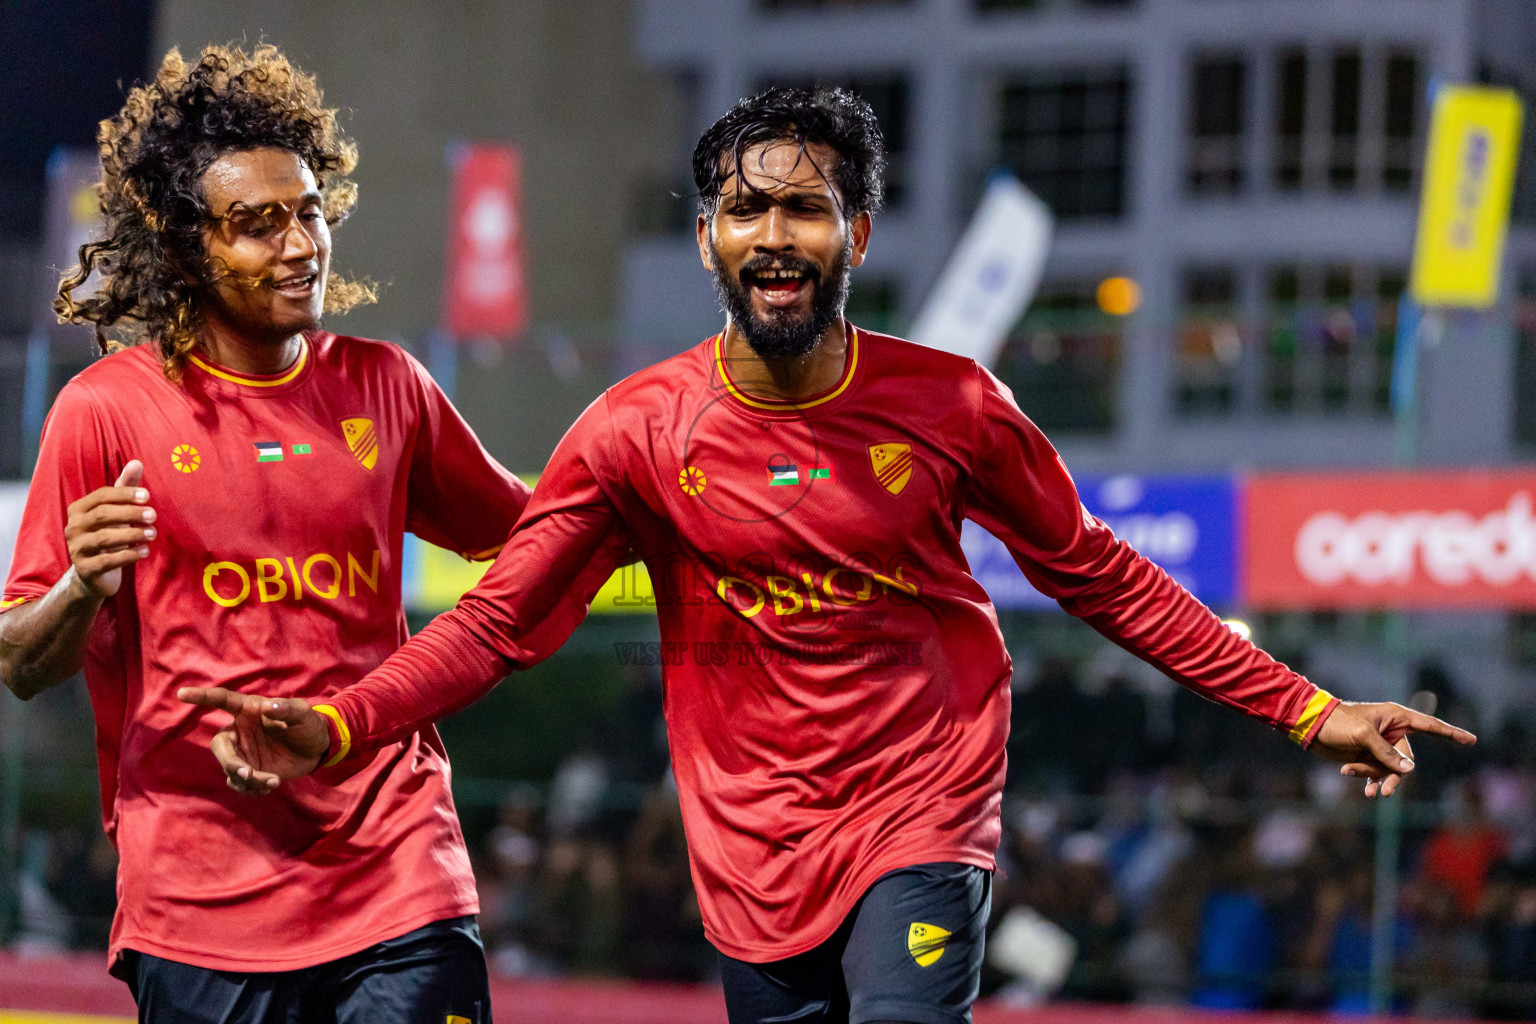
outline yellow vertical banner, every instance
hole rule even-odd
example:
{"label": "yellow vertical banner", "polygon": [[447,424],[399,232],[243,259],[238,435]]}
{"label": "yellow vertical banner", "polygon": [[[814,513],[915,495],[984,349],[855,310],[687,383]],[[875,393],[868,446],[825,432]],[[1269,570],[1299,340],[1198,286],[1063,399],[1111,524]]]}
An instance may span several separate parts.
{"label": "yellow vertical banner", "polygon": [[1522,120],[1521,102],[1512,90],[1458,85],[1438,88],[1434,97],[1410,287],[1411,298],[1425,306],[1486,308],[1496,301],[1505,238],[1507,231]]}

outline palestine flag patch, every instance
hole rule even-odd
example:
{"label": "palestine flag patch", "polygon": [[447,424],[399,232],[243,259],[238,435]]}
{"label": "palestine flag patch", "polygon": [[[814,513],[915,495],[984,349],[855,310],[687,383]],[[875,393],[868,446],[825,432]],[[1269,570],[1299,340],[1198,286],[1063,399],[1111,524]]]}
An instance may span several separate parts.
{"label": "palestine flag patch", "polygon": [[790,462],[787,456],[780,454],[770,458],[767,465],[770,486],[797,486],[817,480],[831,480],[832,474],[830,466],[810,466],[802,473],[801,467]]}
{"label": "palestine flag patch", "polygon": [[281,443],[276,442],[254,442],[258,463],[277,462],[282,462],[284,457]]}

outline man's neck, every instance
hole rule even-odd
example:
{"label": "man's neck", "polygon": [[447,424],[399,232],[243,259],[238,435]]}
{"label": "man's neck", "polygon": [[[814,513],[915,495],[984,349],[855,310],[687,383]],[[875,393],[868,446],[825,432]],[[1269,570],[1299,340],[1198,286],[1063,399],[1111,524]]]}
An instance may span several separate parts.
{"label": "man's neck", "polygon": [[238,373],[254,376],[266,376],[282,373],[293,365],[302,350],[302,333],[295,333],[287,337],[256,337],[236,331],[217,321],[203,323],[199,339],[202,350],[211,361],[220,366]]}
{"label": "man's neck", "polygon": [[823,333],[809,353],[803,356],[786,359],[764,359],[754,350],[734,322],[727,325],[724,341],[724,356],[733,382],[755,397],[792,402],[807,399],[832,389],[841,378],[845,369],[848,339],[843,320],[839,318]]}

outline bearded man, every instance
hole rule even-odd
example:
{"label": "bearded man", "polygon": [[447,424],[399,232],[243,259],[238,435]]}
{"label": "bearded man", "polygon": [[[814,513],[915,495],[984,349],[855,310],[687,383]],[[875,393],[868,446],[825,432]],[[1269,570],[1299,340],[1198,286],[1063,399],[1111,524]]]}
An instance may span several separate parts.
{"label": "bearded man", "polygon": [[1344,705],[1226,628],[1208,609],[1084,510],[1063,462],[998,380],[972,361],[859,329],[842,318],[850,272],[864,261],[882,191],[883,143],[871,108],[847,91],[774,89],[741,102],[703,135],[694,154],[700,258],[713,277],[728,321],[720,334],[611,388],[594,402],[560,442],[522,519],[482,583],[371,674],[318,706],[215,689],[188,690],[184,700],[234,711],[245,725],[216,736],[213,750],[235,784],[267,794],[323,765],[344,764],[480,697],[506,673],[547,657],[585,612],[596,587],[570,584],[584,567],[616,568],[633,550],[646,562],[657,590],[670,747],[706,935],[719,951],[731,1024],[777,1021],[928,1024],[968,1022],[977,992],[996,850],[1011,704],[1011,664],[992,606],[961,553],[960,524],[969,517],[1003,540],[1034,585],[1097,629],[1202,694],[1259,719],[1390,793],[1409,763],[1404,734],[1421,729],[1471,743],[1471,735],[1396,705]]}

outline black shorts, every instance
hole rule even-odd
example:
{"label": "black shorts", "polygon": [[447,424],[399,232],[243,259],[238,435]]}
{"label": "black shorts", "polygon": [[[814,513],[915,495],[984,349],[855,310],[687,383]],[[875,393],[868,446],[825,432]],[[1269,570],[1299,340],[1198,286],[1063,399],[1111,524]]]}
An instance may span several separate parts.
{"label": "black shorts", "polygon": [[445,1024],[491,1024],[490,996],[483,948],[475,918],[463,917],[436,922],[340,959],[308,968],[282,972],[252,973],[211,970],[132,951],[124,955],[129,984],[138,1005],[140,1024]]}
{"label": "black shorts", "polygon": [[868,890],[832,937],[812,950],[783,960],[755,965],[720,954],[729,1024],[871,1024],[882,1020],[910,1024],[968,1024],[979,987],[985,931],[990,909],[991,872],[968,865],[938,862],[902,869],[883,875]]}

